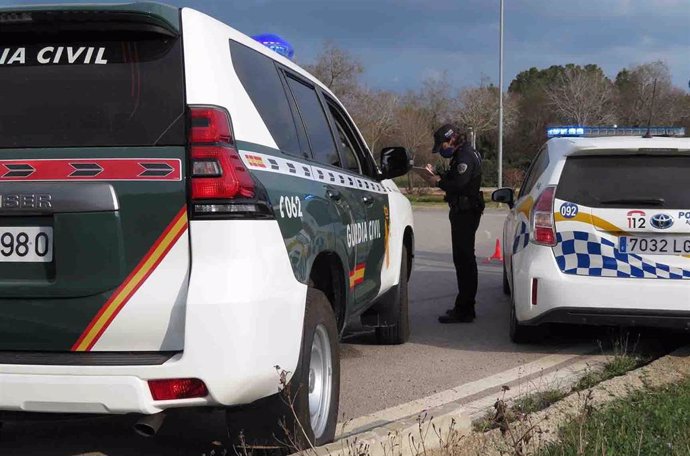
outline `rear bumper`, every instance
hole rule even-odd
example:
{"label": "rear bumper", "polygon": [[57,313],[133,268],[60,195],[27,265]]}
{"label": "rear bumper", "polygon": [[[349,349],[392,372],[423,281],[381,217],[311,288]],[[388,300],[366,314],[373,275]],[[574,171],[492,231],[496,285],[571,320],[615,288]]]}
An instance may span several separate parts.
{"label": "rear bumper", "polygon": [[676,311],[654,311],[631,309],[613,309],[565,307],[550,310],[529,321],[521,322],[525,325],[538,325],[548,323],[560,323],[584,325],[665,328],[690,331],[690,312]]}
{"label": "rear bumper", "polygon": [[[93,356],[89,363],[76,363],[70,354],[56,354],[55,358],[66,360],[63,365],[38,358],[34,364],[26,363],[26,356],[0,363],[0,410],[25,412],[119,414],[131,413],[154,414],[170,408],[205,406],[231,406],[249,404],[280,391],[280,370],[294,372],[299,358],[307,287],[295,279],[277,223],[273,221],[192,221],[190,227],[193,260],[186,301],[184,351],[172,354],[164,361],[148,357],[148,364],[122,364],[122,357]],[[209,394],[203,398],[154,402],[148,386],[148,379],[198,378],[206,384]],[[80,353],[73,356],[89,357],[89,353]]]}
{"label": "rear bumper", "polygon": [[[531,245],[513,258],[513,288],[517,319],[521,324],[532,325],[551,322],[596,325],[609,325],[659,327],[690,329],[690,280],[601,277],[594,277],[565,274],[560,271],[550,248]],[[532,303],[534,279],[536,279],[536,306]]]}
{"label": "rear bumper", "polygon": [[[0,379],[0,402],[3,410],[54,413],[122,414],[127,413],[153,414],[162,411],[166,404],[154,404],[145,381],[133,376],[81,376],[1,374]],[[207,401],[195,399],[196,405]]]}

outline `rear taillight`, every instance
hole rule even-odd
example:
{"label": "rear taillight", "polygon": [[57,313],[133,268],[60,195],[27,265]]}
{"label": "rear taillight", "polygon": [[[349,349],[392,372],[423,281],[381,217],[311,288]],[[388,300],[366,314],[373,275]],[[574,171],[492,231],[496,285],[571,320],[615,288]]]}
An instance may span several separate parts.
{"label": "rear taillight", "polygon": [[540,245],[551,246],[556,245],[556,235],[553,209],[555,196],[556,187],[550,186],[545,188],[538,198],[532,210],[531,216],[532,236],[532,242]]}
{"label": "rear taillight", "polygon": [[153,399],[157,401],[182,399],[197,398],[208,396],[208,391],[206,386],[202,380],[194,378],[183,378],[181,379],[148,380],[148,383]]}
{"label": "rear taillight", "polygon": [[[221,199],[228,200],[236,198],[253,198],[255,194],[254,183],[237,150],[235,144],[229,114],[223,109],[216,107],[191,107],[191,126],[189,135],[191,180],[191,198],[196,207],[195,202]],[[214,206],[212,201],[210,204],[199,205],[199,207],[207,207]]]}

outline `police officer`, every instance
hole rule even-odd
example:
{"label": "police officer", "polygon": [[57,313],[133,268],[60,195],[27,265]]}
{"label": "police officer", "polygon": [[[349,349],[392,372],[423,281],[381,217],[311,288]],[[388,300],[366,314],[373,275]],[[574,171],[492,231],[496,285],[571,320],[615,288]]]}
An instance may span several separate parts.
{"label": "police officer", "polygon": [[[484,201],[480,188],[482,179],[481,166],[482,158],[467,140],[467,136],[454,126],[446,123],[434,133],[434,147],[431,153],[439,153],[443,158],[450,159],[449,170],[439,176],[434,176],[430,181],[446,192],[445,200],[450,206],[449,216],[451,225],[452,249],[458,287],[458,292],[454,307],[438,318],[441,323],[469,323],[475,319],[475,300],[478,284],[478,274],[475,253],[475,236],[484,208]],[[427,165],[428,170],[432,170],[431,166]]]}

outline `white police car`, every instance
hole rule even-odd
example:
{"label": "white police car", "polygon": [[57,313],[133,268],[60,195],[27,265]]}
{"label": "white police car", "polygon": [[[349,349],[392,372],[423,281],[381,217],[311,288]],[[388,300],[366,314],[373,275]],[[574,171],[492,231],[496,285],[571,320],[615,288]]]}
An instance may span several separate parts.
{"label": "white police car", "polygon": [[[101,414],[139,413],[147,416],[136,426],[142,433],[155,433],[166,409],[186,407],[225,407],[232,438],[242,430],[249,442],[278,435],[282,416],[295,437],[321,444],[334,437],[339,397],[338,338],[353,319],[375,328],[380,344],[403,344],[409,336],[407,285],[413,254],[413,224],[410,204],[390,179],[409,171],[410,161],[404,148],[384,148],[379,168],[346,110],[326,87],[275,49],[289,55],[290,45],[268,36],[264,45],[197,11],[154,3],[6,7],[0,9],[0,331],[0,411]],[[295,410],[289,410],[279,393],[284,372]],[[260,419],[251,424],[251,412]]]}
{"label": "white police car", "polygon": [[[647,128],[638,129],[570,127],[549,130],[551,138],[536,156],[516,197],[508,187],[493,193],[493,200],[509,204],[511,209],[504,226],[504,291],[512,296],[510,335],[515,342],[533,340],[539,325],[555,322],[580,324],[690,328],[690,194],[687,189],[690,172],[690,138],[668,137],[644,137]],[[651,128],[651,135],[682,136],[685,129],[671,128]]]}

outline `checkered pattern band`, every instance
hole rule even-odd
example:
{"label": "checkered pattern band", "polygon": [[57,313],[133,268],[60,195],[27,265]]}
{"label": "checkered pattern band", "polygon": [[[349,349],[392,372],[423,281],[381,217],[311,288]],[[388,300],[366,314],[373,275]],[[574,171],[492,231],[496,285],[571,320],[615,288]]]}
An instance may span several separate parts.
{"label": "checkered pattern band", "polygon": [[342,187],[368,191],[381,194],[399,192],[396,186],[391,186],[380,183],[361,175],[355,175],[351,173],[342,173],[332,169],[328,169],[282,157],[241,150],[240,154],[245,164],[249,169],[286,175]]}
{"label": "checkered pattern band", "polygon": [[638,255],[621,253],[613,241],[603,238],[599,239],[594,235],[587,232],[574,231],[557,233],[558,244],[553,248],[557,263],[561,271],[567,274],[603,277],[636,278],[646,278],[684,280],[690,280],[690,270],[684,269],[650,261]]}
{"label": "checkered pattern band", "polygon": [[528,225],[524,221],[520,223],[520,228],[514,240],[513,249],[513,253],[515,254],[522,250],[527,246],[529,242],[529,238]]}

